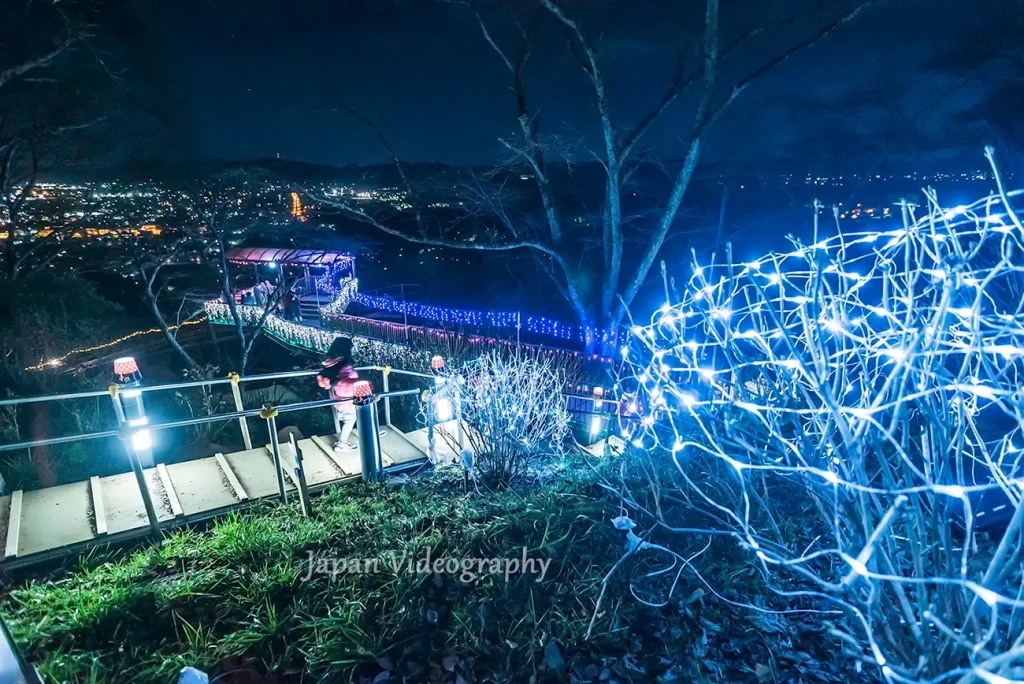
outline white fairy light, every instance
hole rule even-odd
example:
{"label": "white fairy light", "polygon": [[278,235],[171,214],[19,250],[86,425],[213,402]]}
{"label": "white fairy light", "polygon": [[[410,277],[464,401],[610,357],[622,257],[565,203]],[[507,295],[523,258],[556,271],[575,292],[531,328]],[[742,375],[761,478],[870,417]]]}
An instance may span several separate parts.
{"label": "white fairy light", "polygon": [[936,493],[945,495],[956,498],[964,498],[966,493],[963,487],[959,485],[936,485],[932,488]]}
{"label": "white fairy light", "polygon": [[991,607],[995,606],[1003,600],[998,593],[993,591],[971,581],[967,586],[984,602]]}
{"label": "white fairy light", "polygon": [[887,349],[880,352],[885,356],[894,360],[898,362],[905,360],[907,357],[907,351],[900,349]]}
{"label": "white fairy light", "polygon": [[[627,420],[646,449],[687,456],[671,459],[673,476],[651,488],[655,500],[629,499],[630,507],[643,506],[668,533],[658,543],[684,559],[692,535],[682,534],[677,547],[670,529],[694,529],[697,518],[714,534],[734,539],[780,593],[776,609],[787,609],[798,585],[827,599],[844,614],[843,642],[878,667],[868,678],[915,684],[973,679],[1004,684],[1017,661],[1001,660],[988,671],[985,664],[1014,650],[1024,603],[1024,578],[1014,553],[998,568],[999,584],[984,579],[997,549],[999,508],[1011,514],[1024,490],[1024,411],[1024,313],[1020,311],[1024,280],[1024,229],[1005,198],[1023,196],[1001,192],[973,204],[940,210],[933,195],[921,205],[901,204],[902,228],[840,232],[760,258],[732,265],[700,269],[667,311],[661,306],[632,348],[624,373],[635,382],[647,414]],[[695,509],[705,517],[676,518],[657,507],[666,495]],[[657,326],[660,317],[673,313],[685,326]]]}
{"label": "white fairy light", "polygon": [[953,220],[958,216],[963,214],[967,211],[968,207],[961,205],[951,209],[947,211],[943,214],[943,219],[947,220]]}
{"label": "white fairy light", "polygon": [[865,563],[857,558],[847,557],[845,559],[855,574],[862,576],[867,576],[869,573]]}

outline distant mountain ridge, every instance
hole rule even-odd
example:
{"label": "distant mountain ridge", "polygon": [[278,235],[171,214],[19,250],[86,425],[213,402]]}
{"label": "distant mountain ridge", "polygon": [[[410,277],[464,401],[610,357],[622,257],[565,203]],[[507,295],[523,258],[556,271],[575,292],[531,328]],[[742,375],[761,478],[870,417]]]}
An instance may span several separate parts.
{"label": "distant mountain ridge", "polygon": [[[110,167],[90,173],[75,174],[77,180],[98,181],[141,181],[150,180],[168,182],[185,181],[237,172],[265,173],[285,180],[306,181],[355,181],[372,178],[377,182],[399,182],[399,175],[393,165],[351,165],[339,166],[283,159],[268,158],[234,161],[202,160],[169,163],[139,162]],[[409,175],[418,178],[451,171],[452,167],[437,163],[416,163],[403,166]],[[67,174],[60,174],[63,179],[67,179]]]}

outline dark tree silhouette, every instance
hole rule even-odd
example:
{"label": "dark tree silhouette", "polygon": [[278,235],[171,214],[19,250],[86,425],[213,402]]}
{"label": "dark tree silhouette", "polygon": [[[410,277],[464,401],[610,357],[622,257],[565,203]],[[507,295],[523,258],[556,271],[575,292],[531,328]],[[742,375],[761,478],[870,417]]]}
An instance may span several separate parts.
{"label": "dark tree silhouette", "polygon": [[[477,232],[469,239],[464,231],[426,225],[415,189],[403,175],[416,216],[415,229],[358,204],[335,199],[331,202],[346,214],[390,234],[422,244],[481,251],[530,250],[545,262],[582,326],[596,331],[617,330],[674,228],[685,196],[693,178],[710,127],[751,85],[796,54],[811,47],[863,14],[868,2],[822,9],[828,19],[785,18],[780,24],[802,28],[805,37],[778,51],[755,55],[756,37],[775,27],[762,25],[723,41],[719,24],[719,0],[707,0],[696,59],[681,51],[674,74],[651,109],[633,122],[622,121],[613,105],[607,74],[611,66],[599,40],[591,35],[582,13],[572,13],[563,2],[539,0],[517,25],[518,39],[514,45],[501,39],[485,16],[486,7],[476,2],[464,2],[509,79],[515,102],[516,136],[501,141],[512,157],[506,166],[476,179]],[[600,146],[591,152],[603,172],[599,201],[585,220],[566,208],[559,169],[576,161],[556,139],[541,133],[541,113],[529,96],[527,68],[544,29],[556,31],[579,66],[593,95]],[[681,162],[663,165],[670,179],[657,210],[631,215],[626,198],[634,172],[646,160],[643,142],[655,124],[665,125],[670,111],[673,122],[689,120],[679,131]],[[504,178],[513,173],[533,180],[534,201],[512,205],[504,195]],[[400,168],[399,158],[384,133],[366,117],[342,107],[368,124]],[[694,103],[689,116],[678,114],[684,102]],[[592,350],[600,341],[596,334],[587,341]]]}

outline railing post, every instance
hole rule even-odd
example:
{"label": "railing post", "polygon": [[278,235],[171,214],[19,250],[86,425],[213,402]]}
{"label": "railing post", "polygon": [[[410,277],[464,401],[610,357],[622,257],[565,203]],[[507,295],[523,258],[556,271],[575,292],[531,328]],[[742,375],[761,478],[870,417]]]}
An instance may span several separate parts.
{"label": "railing post", "polygon": [[108,391],[111,397],[114,410],[118,425],[119,428],[126,422],[124,412],[120,401],[118,397],[119,385],[115,384],[111,384],[108,388]]}
{"label": "railing post", "polygon": [[137,482],[146,512],[152,535],[156,540],[160,541],[160,526],[152,499],[138,453],[135,436],[130,430],[129,424],[123,424],[122,429],[122,439],[124,443],[127,455]]}
{"label": "railing post", "polygon": [[356,383],[354,400],[356,404],[358,440],[361,462],[363,482],[374,482],[379,480],[382,469],[378,414],[375,400],[370,392],[369,383],[363,381]]}
{"label": "railing post", "polygon": [[[231,380],[231,387],[236,411],[240,412],[244,410],[239,384],[240,378],[237,373],[230,373],[229,377]],[[253,448],[250,434],[247,422],[247,418],[243,416],[239,418],[240,427],[243,440],[246,450],[250,450]]]}
{"label": "railing post", "polygon": [[312,508],[308,492],[308,488],[303,465],[303,457],[295,439],[294,433],[289,435],[295,461],[295,474],[300,501],[301,508],[305,517],[310,517],[312,514]]}
{"label": "railing post", "polygon": [[[334,427],[334,435],[340,434],[341,430],[341,421],[336,407],[332,405],[330,408],[332,415]],[[329,398],[334,398],[333,387],[326,389]]]}
{"label": "railing post", "polygon": [[148,431],[145,427],[148,423],[141,390],[137,388],[142,383],[142,376],[134,357],[122,357],[114,361],[114,372],[119,384],[110,386],[109,390],[115,402],[120,402],[120,410],[115,409],[122,428],[126,422],[131,427],[141,428],[131,435],[133,453],[144,467],[152,467],[154,463],[151,438]]}
{"label": "railing post", "polygon": [[390,427],[392,426],[391,411],[390,396],[388,396],[389,391],[389,376],[392,368],[388,365],[385,365],[382,370],[382,374],[383,378],[382,383],[382,389],[385,395],[384,398],[384,410],[385,424]]}
{"label": "railing post", "polygon": [[[594,386],[593,391],[591,420],[590,429],[590,434],[591,444],[601,439],[601,433],[606,430],[602,414],[604,390],[599,386]],[[605,456],[607,440],[605,436],[605,443],[602,447],[600,455]]]}
{"label": "railing post", "polygon": [[287,503],[287,494],[284,479],[284,474],[276,425],[277,410],[270,403],[264,404],[263,409],[260,415],[267,421],[268,429],[271,441],[271,446],[279,489],[279,493],[282,503]]}
{"label": "railing post", "polygon": [[441,374],[446,366],[444,359],[439,355],[434,355],[431,359],[431,368],[434,375],[434,386],[430,391],[430,398],[428,418],[428,457],[432,463],[438,463],[438,456],[435,443],[435,424],[438,418],[437,405],[439,388],[443,385],[444,379]]}
{"label": "railing post", "polygon": [[428,446],[427,453],[428,459],[431,464],[436,464],[438,460],[435,442],[435,431],[434,427],[436,419],[434,408],[434,404],[435,398],[429,389],[424,393],[423,398],[427,404],[427,442]]}
{"label": "railing post", "polygon": [[461,395],[461,389],[457,381],[453,388],[454,410],[455,418],[457,425],[457,436],[460,452],[460,459],[462,453],[465,449],[465,436],[462,418]]}
{"label": "railing post", "polygon": [[159,540],[160,534],[159,523],[141,464],[135,449],[135,437],[131,433],[119,395],[120,386],[112,383],[108,388],[112,401],[119,428],[122,432],[122,439],[132,470],[137,482],[146,512],[152,535]]}

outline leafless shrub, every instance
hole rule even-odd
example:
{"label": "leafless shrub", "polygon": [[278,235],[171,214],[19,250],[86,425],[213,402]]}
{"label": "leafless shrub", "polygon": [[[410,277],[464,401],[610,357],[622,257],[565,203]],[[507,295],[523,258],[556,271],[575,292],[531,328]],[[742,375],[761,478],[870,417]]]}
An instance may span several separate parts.
{"label": "leafless shrub", "polygon": [[[549,358],[543,355],[490,352],[456,370],[449,370],[443,376],[443,383],[435,392],[461,408],[461,417],[466,427],[464,434],[466,444],[472,451],[474,468],[484,486],[506,486],[522,476],[533,463],[544,455],[557,452],[568,435],[570,419],[562,392],[565,385],[564,371]],[[451,428],[440,432],[454,449],[459,446]]]}

